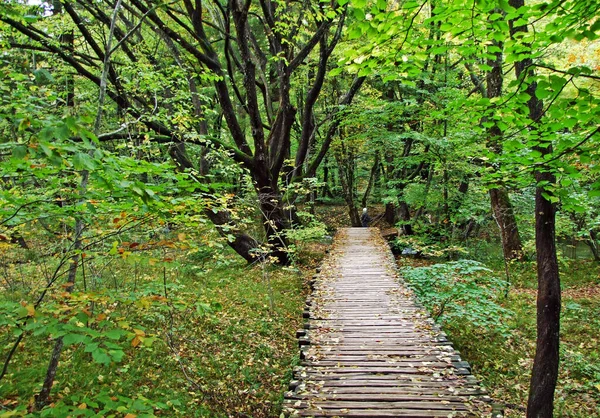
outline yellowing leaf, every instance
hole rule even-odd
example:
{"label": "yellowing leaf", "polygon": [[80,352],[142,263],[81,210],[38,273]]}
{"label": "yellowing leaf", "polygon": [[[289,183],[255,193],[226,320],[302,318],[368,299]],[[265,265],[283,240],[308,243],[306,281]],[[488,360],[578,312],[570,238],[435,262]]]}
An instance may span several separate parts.
{"label": "yellowing leaf", "polygon": [[132,340],[131,345],[134,347],[136,347],[140,345],[141,341],[142,341],[140,337],[137,336]]}
{"label": "yellowing leaf", "polygon": [[87,404],[85,403],[81,403],[78,407],[78,409],[82,410],[87,409]]}

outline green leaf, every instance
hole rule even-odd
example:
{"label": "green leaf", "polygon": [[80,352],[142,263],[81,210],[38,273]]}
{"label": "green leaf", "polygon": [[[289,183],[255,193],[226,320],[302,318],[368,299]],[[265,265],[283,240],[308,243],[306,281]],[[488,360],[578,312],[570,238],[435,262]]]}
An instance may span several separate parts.
{"label": "green leaf", "polygon": [[109,353],[113,361],[118,363],[119,361],[120,363],[125,355],[124,351],[120,350],[109,350]]}
{"label": "green leaf", "polygon": [[104,333],[105,336],[113,340],[119,340],[125,333],[126,332],[120,329],[113,329],[109,331]]}
{"label": "green leaf", "polygon": [[23,159],[28,154],[28,150],[27,146],[23,145],[19,145],[14,147],[13,146],[12,153],[13,158],[18,159]]}
{"label": "green leaf", "polygon": [[81,343],[85,341],[87,337],[85,335],[81,334],[75,334],[71,333],[63,336],[63,343],[68,346],[69,345],[77,344]]}
{"label": "green leaf", "polygon": [[65,119],[65,123],[69,130],[74,134],[76,134],[78,130],[78,128],[77,123],[75,118],[71,116],[70,116]]}
{"label": "green leaf", "polygon": [[104,365],[110,364],[111,360],[110,356],[103,350],[99,349],[92,351],[92,357],[94,361],[100,364],[106,364]]}
{"label": "green leaf", "polygon": [[94,170],[96,167],[96,163],[89,154],[81,152],[74,154],[73,160],[73,164],[76,170]]}

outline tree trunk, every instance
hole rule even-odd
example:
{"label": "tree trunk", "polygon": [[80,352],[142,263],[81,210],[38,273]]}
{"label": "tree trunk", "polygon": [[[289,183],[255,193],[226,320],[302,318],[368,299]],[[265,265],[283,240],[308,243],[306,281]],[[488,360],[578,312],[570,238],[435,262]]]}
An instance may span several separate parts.
{"label": "tree trunk", "polygon": [[266,241],[269,245],[270,251],[268,255],[276,257],[278,265],[287,265],[289,262],[288,243],[284,233],[289,226],[289,224],[283,210],[282,205],[281,196],[269,186],[261,188],[258,192],[259,198],[259,204],[262,215],[266,237]]}
{"label": "tree trunk", "polygon": [[367,207],[367,202],[369,197],[375,181],[377,172],[379,168],[380,160],[379,153],[377,153],[375,157],[374,163],[371,170],[369,179],[368,184],[361,201],[363,207]]}
{"label": "tree trunk", "polygon": [[412,225],[410,223],[411,218],[410,215],[410,211],[407,203],[402,200],[399,204],[399,217],[402,224],[401,226],[403,231],[404,235],[413,235],[414,233],[412,229]]}
{"label": "tree trunk", "polygon": [[395,206],[393,202],[387,202],[385,206],[385,211],[384,218],[387,223],[393,226],[396,224],[396,210]]}
{"label": "tree trunk", "polygon": [[[553,403],[559,367],[559,342],[561,298],[560,280],[556,249],[555,226],[555,206],[544,194],[552,194],[539,183],[556,184],[556,179],[550,168],[542,166],[534,174],[537,184],[535,202],[537,268],[538,285],[537,306],[537,334],[536,351],[530,384],[528,404],[526,414],[527,418],[545,418],[553,416]],[[543,103],[536,97],[537,81],[529,80],[522,85],[527,86],[529,117],[532,128],[539,122],[543,113]],[[531,56],[515,63],[515,74],[517,79],[525,79],[534,74]],[[551,155],[553,151],[551,142],[532,147],[541,154],[540,161],[544,161],[545,157]],[[517,32],[528,32],[527,25],[516,26],[512,19],[509,23],[511,37],[515,40]],[[524,0],[509,0],[509,5],[518,10],[525,5]],[[526,53],[530,48],[530,44],[523,44]]]}
{"label": "tree trunk", "polygon": [[35,409],[39,411],[45,406],[47,405],[49,397],[55,378],[63,346],[63,337],[59,337],[55,342],[55,343],[48,367],[46,376],[41,390],[38,395],[35,396]]}
{"label": "tree trunk", "polygon": [[[509,198],[508,192],[502,185],[489,190],[493,215],[500,230],[503,250],[503,255],[505,260],[522,260],[522,245],[519,232],[512,205]],[[486,75],[487,97],[490,99],[500,97],[502,93],[503,78],[502,67],[503,62],[502,53],[503,43],[494,40],[493,46],[499,49],[497,52],[491,53],[486,63],[493,69]],[[492,151],[498,155],[502,153],[501,140],[502,142],[503,133],[494,120],[494,125],[488,129],[488,146]]]}
{"label": "tree trunk", "polygon": [[349,164],[345,165],[340,156],[336,156],[336,160],[338,164],[339,177],[345,201],[347,205],[349,217],[353,227],[358,227],[362,226],[355,200],[353,178],[353,173],[350,172]]}
{"label": "tree trunk", "polygon": [[504,257],[507,260],[521,260],[523,256],[522,245],[512,205],[510,201],[508,193],[505,188],[495,188],[489,190],[493,215],[500,230]]}
{"label": "tree trunk", "polygon": [[600,261],[600,252],[598,246],[598,238],[596,233],[594,230],[590,230],[589,233],[590,239],[585,240],[586,243],[589,247],[594,257],[595,262],[596,261]]}
{"label": "tree trunk", "polygon": [[214,225],[219,234],[224,237],[232,237],[233,239],[227,241],[229,246],[239,255],[244,258],[247,262],[251,263],[257,260],[256,250],[260,244],[252,237],[240,231],[232,220],[229,211],[225,210],[219,210],[215,213],[208,207],[204,212]]}
{"label": "tree trunk", "polygon": [[[544,418],[553,416],[553,399],[558,375],[559,357],[559,341],[561,298],[559,274],[555,243],[555,206],[544,197],[545,190],[539,186],[536,190],[535,205],[538,290],[537,307],[537,338],[536,351],[532,373],[527,411],[527,418]],[[554,174],[537,172],[536,177],[536,182],[547,181],[551,184],[555,182]]]}
{"label": "tree trunk", "polygon": [[[327,197],[332,198],[334,197],[329,186],[329,167],[328,158],[326,157],[324,162],[323,169],[323,183],[324,183],[322,195],[323,197]],[[333,185],[334,187],[335,185],[335,178],[332,174],[331,178]]]}

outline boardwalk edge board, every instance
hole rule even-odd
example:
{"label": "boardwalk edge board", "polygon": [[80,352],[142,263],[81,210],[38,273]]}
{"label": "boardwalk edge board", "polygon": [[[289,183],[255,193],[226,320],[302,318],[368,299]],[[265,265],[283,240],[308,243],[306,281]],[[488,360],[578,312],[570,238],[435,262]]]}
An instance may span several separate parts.
{"label": "boardwalk edge board", "polygon": [[343,417],[347,416],[376,417],[503,417],[503,407],[493,402],[479,382],[471,373],[471,367],[453,347],[447,336],[429,316],[412,291],[399,276],[395,261],[388,246],[375,228],[346,228],[339,231],[322,264],[308,282],[312,293],[306,299],[303,317],[306,321],[296,334],[300,351],[300,365],[295,368],[284,399],[284,417]]}

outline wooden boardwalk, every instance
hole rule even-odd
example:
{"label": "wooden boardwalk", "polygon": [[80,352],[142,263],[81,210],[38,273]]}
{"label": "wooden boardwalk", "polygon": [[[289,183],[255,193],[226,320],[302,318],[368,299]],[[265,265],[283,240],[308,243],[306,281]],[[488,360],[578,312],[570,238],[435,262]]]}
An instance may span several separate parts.
{"label": "wooden boardwalk", "polygon": [[502,415],[492,410],[490,399],[471,375],[468,363],[461,361],[458,353],[415,299],[412,293],[398,277],[393,257],[387,245],[375,228],[347,228],[338,233],[332,250],[312,282],[313,294],[307,301],[305,329],[298,332],[302,363],[294,372],[294,379],[286,396],[284,407],[287,416],[434,417],[494,417]]}

